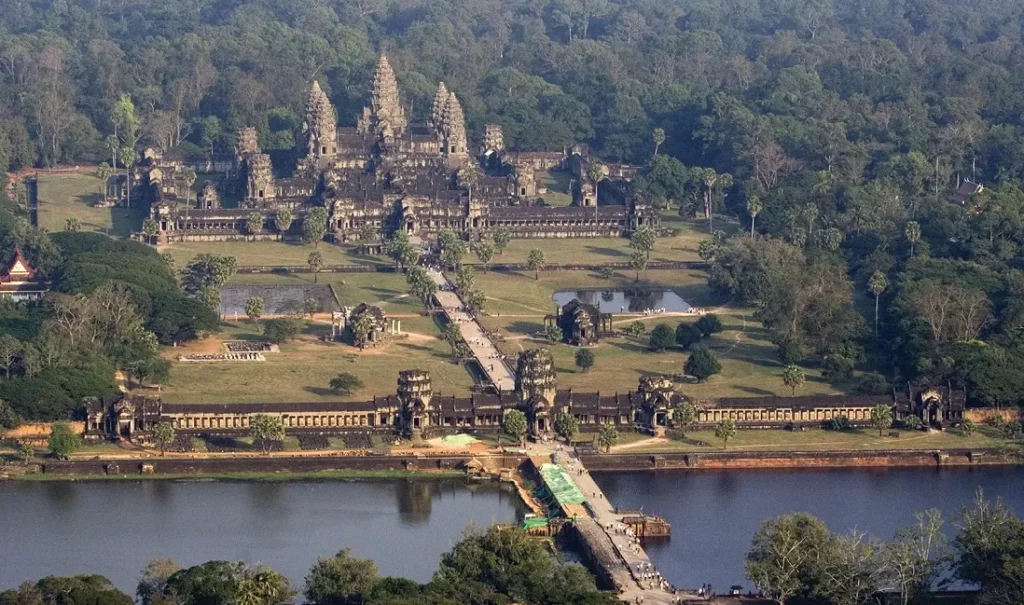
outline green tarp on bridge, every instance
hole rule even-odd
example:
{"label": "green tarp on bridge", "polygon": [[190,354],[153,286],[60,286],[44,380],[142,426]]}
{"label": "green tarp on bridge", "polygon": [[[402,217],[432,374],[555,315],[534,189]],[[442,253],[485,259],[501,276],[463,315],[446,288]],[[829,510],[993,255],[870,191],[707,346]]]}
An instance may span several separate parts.
{"label": "green tarp on bridge", "polygon": [[567,505],[582,505],[586,502],[586,498],[567,472],[560,466],[548,463],[540,465],[539,472],[544,483],[544,487],[552,496],[564,513]]}

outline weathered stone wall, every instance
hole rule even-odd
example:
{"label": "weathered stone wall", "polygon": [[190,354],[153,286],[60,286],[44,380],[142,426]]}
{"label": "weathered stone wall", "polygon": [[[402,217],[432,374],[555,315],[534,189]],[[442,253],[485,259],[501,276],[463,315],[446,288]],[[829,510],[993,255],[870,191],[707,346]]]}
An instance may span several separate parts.
{"label": "weathered stone wall", "polygon": [[481,461],[486,468],[514,468],[521,463],[522,457],[510,455],[486,456],[342,456],[320,455],[311,454],[303,457],[259,457],[171,458],[124,459],[95,459],[45,463],[42,467],[44,473],[54,475],[78,476],[115,475],[130,475],[141,474],[143,465],[152,466],[152,474],[209,474],[255,472],[293,472],[297,473],[345,470],[372,471],[443,471],[462,470],[469,461],[475,458]]}
{"label": "weathered stone wall", "polygon": [[964,418],[979,424],[988,422],[995,417],[1000,416],[1007,421],[1015,421],[1021,418],[1021,410],[1016,408],[1000,409],[985,408],[981,409],[971,409],[965,411]]}
{"label": "weathered stone wall", "polygon": [[1021,464],[1024,459],[993,449],[971,450],[917,451],[878,450],[862,451],[768,453],[740,452],[641,454],[592,454],[580,456],[583,463],[590,471],[645,471],[679,469],[700,470],[814,468],[903,467],[1006,465]]}

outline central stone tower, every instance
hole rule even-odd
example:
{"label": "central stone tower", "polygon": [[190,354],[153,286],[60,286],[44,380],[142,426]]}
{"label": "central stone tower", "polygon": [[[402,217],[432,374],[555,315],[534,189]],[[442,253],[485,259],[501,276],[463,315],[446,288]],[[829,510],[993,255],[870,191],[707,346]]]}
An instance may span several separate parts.
{"label": "central stone tower", "polygon": [[370,106],[364,107],[363,114],[358,123],[357,128],[363,134],[371,133],[377,137],[388,138],[401,137],[408,125],[404,109],[401,105],[395,74],[386,56],[381,55],[375,72]]}
{"label": "central stone tower", "polygon": [[306,160],[311,161],[333,157],[337,152],[337,119],[334,107],[315,79],[310,88],[302,130],[306,140]]}

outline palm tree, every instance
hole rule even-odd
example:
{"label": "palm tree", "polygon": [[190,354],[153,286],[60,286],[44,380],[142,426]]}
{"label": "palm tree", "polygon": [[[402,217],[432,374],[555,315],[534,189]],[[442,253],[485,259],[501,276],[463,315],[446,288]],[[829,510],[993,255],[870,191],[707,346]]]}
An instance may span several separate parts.
{"label": "palm tree", "polygon": [[97,176],[101,183],[101,202],[105,202],[107,198],[107,187],[109,179],[112,175],[112,171],[110,167],[106,162],[102,162],[97,169]]}
{"label": "palm tree", "polygon": [[598,183],[605,178],[604,169],[600,164],[594,161],[591,161],[587,171],[588,178],[593,182],[594,190],[594,207],[598,205]]}
{"label": "palm tree", "polygon": [[906,224],[905,235],[910,244],[910,256],[913,257],[914,255],[915,244],[919,241],[921,237],[920,224],[916,221],[910,221]]}
{"label": "palm tree", "polygon": [[718,191],[724,190],[732,185],[733,181],[731,174],[727,173],[718,173],[714,170],[710,168],[704,169],[701,177],[704,187],[703,195],[705,217],[709,222],[709,231],[713,232],[713,227],[714,197]]}
{"label": "palm tree", "polygon": [[880,271],[875,271],[868,282],[869,291],[876,297],[874,331],[877,339],[878,333],[879,301],[880,294],[886,290],[888,286],[888,282],[885,274]]}
{"label": "palm tree", "polygon": [[656,157],[658,153],[660,147],[664,142],[666,138],[665,131],[661,128],[656,128],[653,132],[653,139],[655,146],[653,155]]}
{"label": "palm tree", "polygon": [[747,210],[751,217],[751,239],[753,239],[755,234],[755,223],[756,217],[761,211],[763,209],[761,201],[757,195],[751,195],[747,201]]}

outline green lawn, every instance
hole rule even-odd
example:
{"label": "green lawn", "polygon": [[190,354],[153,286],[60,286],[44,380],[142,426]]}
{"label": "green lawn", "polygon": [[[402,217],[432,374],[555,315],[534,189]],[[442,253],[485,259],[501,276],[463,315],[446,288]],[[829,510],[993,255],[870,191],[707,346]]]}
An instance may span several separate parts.
{"label": "green lawn", "polygon": [[[957,431],[931,432],[898,430],[900,437],[879,437],[877,430],[867,429],[840,432],[815,429],[805,431],[771,430],[740,430],[728,443],[727,451],[822,451],[896,449],[900,450],[921,449],[931,450],[942,449],[1002,447],[1009,444],[1004,440],[997,438],[991,430],[985,427],[967,439]],[[710,431],[687,432],[685,439],[655,439],[635,433],[621,434],[619,444],[611,451],[625,453],[630,452],[641,453],[723,451],[723,442]]]}
{"label": "green lawn", "polygon": [[[499,331],[507,339],[500,346],[507,355],[527,348],[546,347],[552,351],[559,374],[559,387],[601,391],[605,393],[625,392],[635,389],[641,376],[651,374],[665,375],[682,381],[681,372],[689,353],[678,348],[655,354],[647,350],[647,336],[636,339],[624,336],[605,339],[592,349],[596,358],[594,367],[584,374],[575,367],[574,357],[578,348],[535,338],[543,326],[544,316],[556,310],[551,297],[555,290],[581,288],[619,288],[635,285],[632,275],[620,273],[610,280],[603,280],[591,273],[578,271],[550,271],[541,273],[538,281],[530,274],[478,273],[477,284],[487,295],[487,315],[481,320],[488,329]],[[684,383],[679,388],[688,395],[699,398],[732,397],[792,394],[781,380],[782,367],[764,329],[752,317],[753,309],[720,306],[707,288],[705,273],[693,270],[652,270],[644,273],[640,286],[670,288],[692,305],[709,309],[720,317],[726,330],[703,342],[717,354],[723,370],[704,383]],[[657,323],[666,323],[674,330],[679,323],[696,321],[694,317],[624,315],[613,319],[617,329],[639,319],[651,330]],[[818,369],[806,369],[806,383],[797,394],[837,394],[842,392],[821,378]]]}
{"label": "green lawn", "polygon": [[[300,243],[272,242],[226,241],[222,242],[181,242],[159,247],[161,252],[168,252],[174,257],[176,266],[183,267],[195,256],[204,253],[235,257],[239,266],[307,266],[309,254],[315,249],[310,245]],[[321,242],[317,248],[323,256],[325,264],[331,265],[340,264],[345,265],[386,264],[391,262],[385,257],[354,254],[354,246]]]}
{"label": "green lawn", "polygon": [[125,237],[140,229],[142,221],[146,214],[146,209],[140,206],[130,209],[117,207],[111,208],[98,208],[93,206],[101,200],[102,181],[93,175],[85,174],[41,174],[38,178],[38,227],[54,232],[65,230],[67,218],[77,218],[83,231],[96,231],[119,237]]}
{"label": "green lawn", "polygon": [[547,193],[540,196],[549,206],[569,206],[572,202],[572,198],[570,187],[571,175],[565,171],[549,171],[536,173],[538,185],[547,188]]}
{"label": "green lawn", "polygon": [[[170,380],[160,394],[166,401],[200,403],[253,402],[307,402],[369,399],[395,393],[398,371],[416,368],[431,372],[436,392],[466,394],[472,386],[472,380],[466,368],[450,363],[448,346],[436,338],[437,330],[432,319],[423,317],[402,319],[402,331],[412,333],[409,339],[396,341],[381,349],[367,349],[362,352],[348,344],[319,342],[315,337],[330,331],[327,323],[312,324],[300,339],[281,346],[281,353],[267,353],[265,362],[186,363],[173,361]],[[329,380],[341,372],[350,372],[364,381],[364,388],[348,396],[338,396],[328,389]],[[247,321],[228,325],[218,339],[259,339],[258,329]],[[191,352],[221,352],[219,341],[210,340],[193,343],[189,347],[165,350],[168,357]]]}

